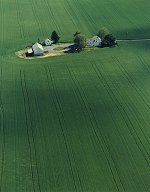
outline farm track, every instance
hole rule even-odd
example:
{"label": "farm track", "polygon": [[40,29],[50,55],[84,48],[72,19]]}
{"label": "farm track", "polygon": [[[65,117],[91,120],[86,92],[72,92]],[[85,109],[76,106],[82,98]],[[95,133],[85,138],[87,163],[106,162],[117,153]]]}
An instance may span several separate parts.
{"label": "farm track", "polygon": [[111,91],[111,95],[113,95],[113,96],[115,100],[114,100],[118,107],[119,105],[119,108],[118,109],[122,115],[123,119],[124,119],[127,126],[137,146],[141,152],[147,163],[149,168],[150,168],[150,163],[149,154],[148,152],[143,145],[141,140],[139,136],[140,135],[137,135],[136,131],[132,122],[129,116],[126,111],[123,107],[122,105],[115,95],[111,89],[111,88],[106,80],[105,81],[106,85],[108,86],[110,91]]}
{"label": "farm track", "polygon": [[55,20],[55,19],[52,7],[51,6],[48,2],[47,0],[44,0],[46,7],[48,10],[50,16],[52,20],[52,21],[56,28],[59,33],[62,33],[62,30],[61,29]]}
{"label": "farm track", "polygon": [[[68,0],[66,0],[66,3],[64,4],[64,8],[68,15],[69,15],[69,19],[70,17],[72,22],[76,28],[77,30],[78,28],[77,22],[79,22],[77,15],[74,10],[72,6],[70,4]],[[73,15],[74,17],[77,19],[73,19]]]}
{"label": "farm track", "polygon": [[[141,88],[138,87],[133,79],[129,74],[125,68],[123,66],[120,61],[116,58],[113,59],[118,62],[116,62],[116,63],[120,69],[127,78],[126,79],[130,82],[131,86],[133,86],[136,91],[139,95],[142,100],[148,109],[150,109],[150,106],[148,100],[146,99],[146,95],[144,93]],[[149,146],[150,148],[150,142],[148,138],[144,132],[143,131],[141,125],[140,127],[140,123],[136,116],[133,117],[136,119],[137,123],[139,126],[141,130],[141,131],[145,138],[147,142],[147,143]],[[136,114],[135,109],[134,111],[133,107],[128,105],[128,109],[129,107],[131,111],[131,114],[134,114],[132,115]]]}
{"label": "farm track", "polygon": [[66,129],[65,126],[66,123],[65,120],[59,99],[58,100],[58,95],[53,79],[50,69],[48,68],[46,69],[45,67],[45,71],[47,75],[48,83],[49,91],[50,89],[50,81],[51,83],[54,95],[53,100],[53,104],[54,102],[55,109],[57,113],[59,123],[61,130],[62,135],[64,140],[64,142],[67,154],[68,160],[69,165],[71,174],[73,181],[74,191],[78,191],[78,189],[76,185],[75,174],[73,168],[72,162],[71,159],[72,159],[71,156],[71,150],[68,142],[69,142],[67,135],[68,134]]}
{"label": "farm track", "polygon": [[[72,80],[73,80],[76,87],[76,91],[77,89],[80,96],[81,99],[82,97],[82,101],[89,117],[92,128],[94,132],[94,134],[97,139],[98,140],[102,150],[104,154],[108,165],[113,178],[114,182],[116,186],[117,191],[123,190],[120,184],[121,182],[120,180],[118,184],[118,179],[116,178],[120,176],[116,175],[117,171],[115,164],[107,145],[105,141],[105,139],[102,134],[99,127],[99,123],[98,123],[92,110],[91,107],[86,105],[87,101],[86,95],[80,84],[75,75],[72,70],[72,72],[70,72],[70,75],[72,75]],[[100,138],[99,136],[100,134]]]}
{"label": "farm track", "polygon": [[[141,133],[142,133],[148,145],[150,146],[150,143],[147,137],[143,131],[143,130],[138,119],[137,118],[136,113],[133,108],[133,107],[125,103],[127,107],[126,111],[128,109],[130,113],[130,115],[131,113],[133,117],[134,115],[134,118],[137,124],[140,129],[141,132],[139,136],[135,128],[134,129],[134,125],[131,122],[130,120],[131,125],[132,124],[133,131],[131,131],[133,136],[135,133],[136,137],[134,137],[136,144],[137,144],[138,142],[138,148],[140,148],[140,152],[142,148],[145,150],[142,153],[145,158],[145,159],[148,164],[149,167],[149,162],[146,160],[149,160],[149,156],[148,151],[147,151],[142,143],[143,143],[140,138],[141,137]],[[117,84],[114,84],[115,92],[117,92],[119,96],[123,101],[126,98],[123,98],[121,94],[120,94],[118,90],[120,89],[118,88]],[[123,109],[124,107],[116,97],[115,97],[118,104],[120,105],[117,105]],[[112,95],[114,96],[115,94],[113,89],[112,91],[110,88],[107,90],[111,90],[111,96]],[[101,66],[101,71],[105,70],[104,69],[103,63]],[[110,84],[111,80],[108,74],[108,78],[110,82],[107,83]],[[123,110],[125,113],[127,117],[128,112],[125,112],[125,110]],[[144,184],[142,180],[142,179],[138,182],[142,182],[144,187]],[[145,191],[147,191],[146,186],[145,187]],[[128,143],[125,144],[128,146]],[[120,136],[122,135],[120,134],[119,134]],[[139,147],[139,146],[143,146],[141,147]],[[147,157],[145,156],[147,155]],[[116,62],[116,59],[115,60]],[[105,81],[106,83],[106,80]],[[129,117],[128,118],[129,120]],[[135,139],[136,138],[138,139]],[[146,152],[146,155],[145,154]],[[138,171],[137,172],[138,174]]]}
{"label": "farm track", "polygon": [[93,137],[95,134],[93,131],[91,132],[90,126],[88,122],[89,118],[89,116],[87,117],[88,112],[87,111],[87,107],[85,103],[85,102],[81,96],[81,94],[79,90],[77,89],[76,90],[76,86],[78,88],[78,86],[77,86],[73,77],[71,71],[66,63],[66,67],[68,71],[70,78],[71,82],[72,80],[72,86],[74,87],[73,91],[74,89],[74,93],[77,103],[79,103],[80,106],[84,106],[80,109],[83,111],[81,111],[83,115],[84,119],[86,122],[86,126],[88,127],[89,137],[94,148],[96,154],[97,154],[96,149],[96,147],[94,143]]}
{"label": "farm track", "polygon": [[[144,145],[142,144],[143,142],[140,138],[143,134],[145,141],[146,139],[146,146],[150,146],[150,143],[147,136],[146,135],[143,130],[143,127],[142,127],[140,122],[138,118],[137,117],[137,112],[140,117],[140,114],[136,111],[135,110],[132,106],[127,103],[125,103],[125,107],[127,107],[127,110],[128,108],[130,115],[131,113],[137,125],[135,129],[134,127],[134,131],[137,136],[137,137],[140,141],[142,145],[143,147]],[[119,88],[116,83],[115,85],[114,83],[115,91],[118,93],[119,97],[123,100],[125,100],[125,96],[124,98],[123,95],[119,92]],[[143,187],[144,185],[144,190],[147,191],[148,191],[148,189],[145,185],[140,175],[139,176],[139,182],[142,183]],[[135,163],[135,168],[138,175],[139,173],[137,169],[136,165]],[[137,128],[138,127],[140,131],[140,133],[136,132],[138,131]],[[110,82],[109,83],[111,82],[111,78],[108,76]],[[133,156],[130,152],[130,154],[133,159]],[[126,146],[128,146],[128,144],[126,141]],[[121,136],[121,132],[119,135]],[[123,105],[122,107],[124,107]],[[119,128],[118,129],[119,131]],[[129,150],[129,147],[128,148]],[[145,147],[144,148],[145,150]]]}
{"label": "farm track", "polygon": [[74,6],[75,4],[76,8],[79,12],[80,15],[81,13],[81,15],[88,24],[89,27],[88,28],[89,32],[93,33],[92,32],[91,30],[92,28],[95,23],[95,22],[87,12],[80,2],[81,1],[75,0],[74,1]]}
{"label": "farm track", "polygon": [[[132,153],[130,152],[130,148],[128,142],[126,138],[122,133],[120,130],[120,128],[118,124],[119,123],[115,121],[113,115],[114,114],[110,111],[107,111],[107,116],[110,117],[110,118],[112,121],[116,129],[115,129],[117,133],[118,138],[120,138],[121,142],[124,143],[131,158],[134,163],[134,157]],[[135,169],[138,174],[138,171],[135,163]],[[101,95],[101,92],[98,88],[97,90]],[[104,105],[107,106],[107,104],[104,100]],[[141,179],[139,182],[143,183],[142,178]],[[122,180],[121,178],[121,174],[120,176],[120,180]],[[123,185],[123,187],[125,191],[125,187]],[[99,76],[98,73],[97,75]],[[105,90],[105,85],[104,88]],[[107,91],[108,93],[108,90]],[[139,176],[140,178],[140,175]]]}
{"label": "farm track", "polygon": [[21,14],[20,10],[21,11],[20,5],[18,0],[16,0],[16,4],[15,2],[16,6],[16,10],[18,11],[16,11],[18,26],[19,26],[20,34],[22,39],[25,40],[25,36],[23,28],[21,22],[21,17],[22,19]]}
{"label": "farm track", "polygon": [[[34,93],[34,99],[37,112],[37,123],[39,128],[39,132],[42,145],[42,146],[39,147],[43,149],[41,150],[46,152],[44,153],[46,154],[43,160],[44,164],[44,166],[46,166],[45,163],[47,162],[49,162],[51,169],[51,174],[46,176],[45,175],[45,180],[47,180],[47,185],[45,189],[44,187],[43,189],[42,187],[42,191],[46,191],[47,190],[46,188],[47,188],[51,188],[51,183],[52,183],[55,189],[57,186],[57,179],[55,175],[56,175],[54,166],[54,162],[52,160],[52,154],[51,156],[53,148],[52,146],[49,146],[49,144],[46,138],[47,138],[47,134],[48,135],[50,130],[45,128],[43,125],[43,121],[41,117],[42,115],[40,108],[40,101],[38,97],[38,94],[36,93],[36,89],[34,87],[34,85],[30,86],[33,87],[33,90],[35,89]],[[47,125],[46,127],[48,126],[48,128],[52,127],[53,125],[53,124],[49,126]],[[52,106],[50,105],[51,101],[50,101],[49,105]],[[39,146],[39,141],[38,144],[37,146]],[[46,170],[41,170],[44,171]],[[49,182],[50,180],[51,182]],[[46,162],[45,161],[46,159]]]}
{"label": "farm track", "polygon": [[[146,102],[144,98],[147,98],[143,96],[145,94],[140,90],[142,89],[138,88],[133,80],[129,75],[125,69],[119,61],[119,64],[125,72],[125,73],[122,71],[126,77],[129,82],[130,85],[135,89],[137,93],[141,98],[146,105],[150,110],[150,107],[147,101]],[[143,144],[142,140],[140,139],[141,135],[140,133],[140,137],[137,133],[136,130],[133,125],[132,123],[132,127],[136,136],[139,141],[140,144],[137,146],[143,146],[141,147],[143,148],[139,147],[148,164],[148,165],[150,169],[150,157],[149,150],[147,150]],[[146,146],[150,146],[150,142],[145,134],[142,129],[142,127],[140,127],[140,129],[142,133],[143,134],[146,141],[148,145]],[[129,106],[128,107],[130,110]],[[139,123],[138,124],[139,126]]]}
{"label": "farm track", "polygon": [[5,155],[5,136],[4,119],[4,110],[2,98],[3,84],[3,62],[4,54],[3,50],[4,38],[4,15],[3,4],[1,1],[0,6],[1,23],[1,29],[0,27],[1,33],[0,32],[1,36],[0,54],[0,58],[2,59],[2,62],[0,62],[0,138],[1,142],[0,140],[1,147],[0,145],[1,148],[0,155],[1,153],[0,158],[0,192],[4,191],[3,190],[2,188],[3,184],[3,175],[4,171]]}
{"label": "farm track", "polygon": [[121,39],[115,40],[118,42],[141,42],[150,41],[150,39],[148,38],[144,39]]}
{"label": "farm track", "polygon": [[[28,142],[29,152],[30,163],[31,175],[33,187],[33,191],[37,191],[41,192],[41,190],[39,178],[37,158],[35,146],[35,142],[32,125],[31,114],[30,104],[28,92],[25,77],[25,72],[20,71],[20,76],[22,92],[24,100],[24,106],[26,122],[26,130]],[[34,172],[34,163],[36,168]]]}
{"label": "farm track", "polygon": [[1,162],[0,177],[0,192],[2,192],[3,176],[4,169],[5,153],[5,136],[4,121],[4,109],[2,99],[2,89],[3,91],[2,86],[3,86],[2,81],[2,63],[1,65],[0,80],[0,126],[1,142]]}
{"label": "farm track", "polygon": [[[137,146],[142,153],[142,154],[144,157],[149,167],[149,161],[148,163],[147,156],[146,158],[144,153],[143,155],[143,151],[142,151],[140,146],[141,142],[140,140],[140,144],[138,143],[136,137],[135,139],[134,132],[131,130],[130,125],[134,130],[134,127],[129,117],[128,116],[128,115],[124,109],[122,105],[115,95],[113,90],[110,88],[109,84],[104,77],[100,71],[100,70],[95,63],[94,65],[93,63],[93,68],[100,79],[100,81],[103,81],[103,86],[105,87],[108,94],[112,100],[115,104],[119,112],[124,120],[125,123],[130,133],[134,139],[135,142]],[[101,71],[103,72],[103,70],[101,67]],[[127,120],[126,118],[127,116]],[[128,147],[128,144],[127,145]],[[125,189],[124,190],[125,192]]]}
{"label": "farm track", "polygon": [[149,74],[150,72],[150,66],[148,65],[146,60],[140,55],[139,54],[138,58],[144,67],[147,71]]}
{"label": "farm track", "polygon": [[[75,81],[72,75],[72,71],[70,70],[68,65],[66,63],[66,66],[68,73],[70,77],[71,82],[72,80],[72,85],[74,88],[73,87],[74,96],[77,102],[81,107],[81,111],[82,113],[80,114],[83,114],[83,117],[86,123],[86,125],[88,128],[87,132],[90,134],[88,134],[89,136],[90,142],[92,145],[96,155],[96,156],[99,161],[99,157],[98,157],[99,155],[96,148],[97,146],[96,147],[95,142],[93,138],[94,137],[95,139],[95,132],[93,132],[94,128],[91,130],[91,124],[93,128],[93,124],[91,122],[91,118],[90,121],[90,125],[89,122],[89,114],[87,109],[87,105],[86,105],[84,100],[81,96],[81,94]],[[80,182],[81,184],[81,181]]]}
{"label": "farm track", "polygon": [[[116,13],[122,16],[125,20],[129,21],[129,23],[133,26],[135,26],[135,29],[134,29],[138,34],[139,27],[134,23],[136,23],[135,20],[131,19],[129,15],[127,14],[122,14],[122,13],[119,8],[118,4],[117,4],[113,2],[112,1],[112,6],[113,6]],[[135,4],[131,5],[129,5],[135,7]],[[125,11],[124,8],[123,11]]]}
{"label": "farm track", "polygon": [[[139,136],[137,135],[136,130],[135,130],[133,125],[125,110],[124,110],[122,105],[118,103],[120,103],[118,100],[117,102],[123,110],[125,113],[131,125],[132,125],[133,131],[131,131],[132,135],[134,136],[134,132],[136,135],[136,137],[134,137],[135,141],[140,150],[145,158],[146,162],[147,161],[149,167],[150,164],[149,159],[150,161],[149,157],[149,153],[148,152],[143,145],[141,140]],[[145,138],[148,144],[150,144],[149,140],[148,139],[142,130],[141,128],[141,131]],[[139,146],[143,146],[141,147],[145,150],[144,151],[140,149],[142,148]],[[137,140],[138,138],[139,142],[137,142]],[[143,154],[146,153],[146,156]],[[137,122],[138,124],[139,126],[139,122]],[[115,95],[114,92],[113,95]],[[128,107],[129,109],[129,106]],[[137,136],[137,139],[136,138]]]}
{"label": "farm track", "polygon": [[[111,97],[112,102],[114,102],[118,110],[119,110],[118,107],[118,106],[114,100],[113,95],[109,88],[107,82],[106,84],[106,80],[105,80],[103,75],[102,74],[99,70],[95,62],[91,61],[92,66],[95,73],[100,81],[101,83],[102,81],[103,86],[107,93],[109,97],[110,99]],[[117,128],[118,126],[117,124],[114,120],[113,115],[112,113],[108,113],[108,116],[110,116],[113,122],[116,126]],[[117,135],[122,138],[124,141],[124,138],[120,136],[122,135],[120,134]],[[125,189],[122,183],[123,190],[125,191]],[[104,102],[105,106],[107,106],[107,103]],[[122,184],[121,180],[121,177],[119,176],[120,181]],[[116,166],[116,170],[118,170],[117,167],[117,163]],[[119,130],[118,128],[117,131]],[[109,144],[109,141],[108,142]]]}
{"label": "farm track", "polygon": [[[32,90],[34,90],[34,94],[33,99],[34,97],[34,103],[31,103],[35,105],[36,111],[37,113],[36,114],[37,118],[36,119],[38,127],[37,125],[38,128],[37,128],[40,135],[40,141],[39,140],[38,147],[39,149],[39,144],[40,143],[40,148],[42,148],[46,153],[45,152],[46,156],[45,157],[41,157],[43,158],[43,161],[44,163],[46,158],[47,162],[51,162],[51,161],[48,156],[48,143],[47,143],[45,138],[46,134],[46,132],[45,128],[42,124],[41,114],[38,98],[38,96],[34,86],[32,82],[30,82],[30,86],[32,87]],[[41,184],[40,185],[40,180],[38,176],[38,182],[40,187],[40,191],[44,191],[46,190],[44,187],[44,190]],[[41,163],[37,164],[37,170],[39,176],[39,172],[40,164]],[[49,178],[49,180],[52,180],[52,178]],[[43,171],[45,171],[44,169]],[[54,176],[54,173],[53,174]],[[49,187],[50,189],[50,186]]]}
{"label": "farm track", "polygon": [[36,8],[37,6],[35,2],[33,1],[35,0],[32,0],[31,3],[32,10],[34,15],[34,18],[37,24],[39,30],[39,34],[43,36],[44,36],[44,32],[42,27],[41,26],[40,19],[37,13]]}
{"label": "farm track", "polygon": [[89,23],[93,23],[93,25],[96,25],[96,21],[94,21],[90,14],[86,11],[85,7],[83,6],[82,5],[80,0],[74,0],[76,1],[76,5],[80,5],[78,6],[82,9],[83,13],[88,20],[89,18]]}
{"label": "farm track", "polygon": [[[150,91],[149,86],[150,82],[149,29],[149,8],[150,4],[148,0],[138,1],[122,1],[74,0],[42,0],[26,0],[22,1],[16,0],[2,0],[0,4],[0,127],[0,192],[31,192],[62,191],[82,192],[93,191],[122,192],[126,191],[141,192],[148,192],[150,188],[150,133],[149,129],[150,119]],[[53,29],[59,33],[62,41],[69,41],[76,29],[90,36],[95,33],[103,24],[119,37],[117,41],[120,46],[115,49],[104,49],[93,51],[86,51],[79,54],[69,54],[64,57],[53,57],[45,59],[29,60],[17,59],[14,54],[18,48],[29,44],[38,38],[42,39],[48,36]]]}

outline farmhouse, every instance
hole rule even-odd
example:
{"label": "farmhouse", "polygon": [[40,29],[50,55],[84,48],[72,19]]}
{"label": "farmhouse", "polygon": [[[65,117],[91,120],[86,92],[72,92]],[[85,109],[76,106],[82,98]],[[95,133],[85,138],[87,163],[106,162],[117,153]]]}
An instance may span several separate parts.
{"label": "farmhouse", "polygon": [[100,37],[96,36],[93,37],[87,40],[87,46],[92,47],[96,47],[101,45],[102,41]]}
{"label": "farmhouse", "polygon": [[53,41],[49,39],[45,39],[45,45],[48,46],[52,45]]}
{"label": "farmhouse", "polygon": [[34,55],[38,56],[39,55],[43,55],[44,51],[43,46],[41,44],[37,43],[35,43],[32,47],[32,48]]}

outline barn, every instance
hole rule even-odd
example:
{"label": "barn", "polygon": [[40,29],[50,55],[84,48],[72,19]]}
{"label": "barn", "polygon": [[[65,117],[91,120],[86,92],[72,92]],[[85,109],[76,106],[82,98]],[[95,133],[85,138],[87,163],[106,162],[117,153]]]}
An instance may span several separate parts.
{"label": "barn", "polygon": [[35,43],[32,47],[32,48],[34,55],[40,56],[38,55],[43,55],[44,51],[43,46],[41,44],[37,43]]}
{"label": "barn", "polygon": [[87,46],[90,47],[94,47],[101,46],[102,41],[100,37],[96,36],[93,37],[87,40]]}
{"label": "barn", "polygon": [[48,46],[52,45],[53,41],[49,39],[45,39],[45,45]]}

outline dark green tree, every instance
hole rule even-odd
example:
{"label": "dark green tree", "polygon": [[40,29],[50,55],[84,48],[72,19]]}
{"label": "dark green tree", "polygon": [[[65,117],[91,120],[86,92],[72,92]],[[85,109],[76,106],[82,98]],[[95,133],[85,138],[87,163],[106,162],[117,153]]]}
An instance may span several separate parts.
{"label": "dark green tree", "polygon": [[77,31],[73,34],[74,36],[74,37],[82,33],[78,31]]}
{"label": "dark green tree", "polygon": [[99,36],[102,40],[106,37],[105,36],[110,34],[109,30],[105,27],[102,27],[97,34],[97,36]]}
{"label": "dark green tree", "polygon": [[86,47],[87,41],[87,40],[86,36],[81,34],[77,34],[74,39],[75,46],[80,49],[82,50],[82,49]]}
{"label": "dark green tree", "polygon": [[107,34],[109,35],[106,35],[104,39],[103,38],[101,46],[104,47],[111,47],[115,45],[116,45],[116,38],[111,34]]}
{"label": "dark green tree", "polygon": [[55,44],[59,41],[60,37],[58,35],[56,31],[53,31],[51,35],[51,39],[54,43]]}

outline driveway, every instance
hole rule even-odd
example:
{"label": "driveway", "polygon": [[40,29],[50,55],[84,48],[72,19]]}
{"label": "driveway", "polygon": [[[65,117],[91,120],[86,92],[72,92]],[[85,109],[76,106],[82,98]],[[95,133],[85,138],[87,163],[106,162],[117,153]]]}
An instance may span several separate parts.
{"label": "driveway", "polygon": [[51,46],[43,46],[45,52],[52,53],[61,53],[67,51],[69,51],[70,48],[68,47],[75,44],[73,43],[61,43],[59,44],[54,44]]}

